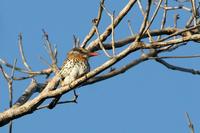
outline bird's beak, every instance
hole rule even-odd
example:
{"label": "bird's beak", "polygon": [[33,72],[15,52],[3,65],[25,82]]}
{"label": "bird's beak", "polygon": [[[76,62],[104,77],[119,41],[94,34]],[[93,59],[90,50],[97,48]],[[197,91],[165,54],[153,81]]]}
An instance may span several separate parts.
{"label": "bird's beak", "polygon": [[98,56],[98,53],[96,52],[89,52],[89,54],[87,54],[91,57],[94,56]]}

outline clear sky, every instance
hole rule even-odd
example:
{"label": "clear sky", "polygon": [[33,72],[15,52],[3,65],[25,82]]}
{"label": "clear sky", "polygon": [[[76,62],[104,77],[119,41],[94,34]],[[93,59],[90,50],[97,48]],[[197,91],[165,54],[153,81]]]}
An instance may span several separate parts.
{"label": "clear sky", "polygon": [[[199,83],[200,77],[195,75],[169,70],[154,61],[147,61],[135,67],[123,74],[108,80],[92,85],[81,88],[77,91],[79,95],[78,104],[67,104],[58,106],[52,110],[41,110],[25,116],[14,121],[13,133],[44,132],[50,133],[61,132],[86,133],[167,133],[171,132],[178,133],[185,133],[189,132],[187,125],[187,120],[185,116],[186,111],[189,113],[198,133],[200,126],[200,109],[199,105],[200,97],[200,92]],[[19,32],[23,33],[25,54],[27,55],[28,62],[34,70],[37,70],[48,67],[39,60],[40,55],[48,60],[48,57],[43,46],[42,29],[45,29],[49,34],[50,39],[53,44],[57,46],[59,53],[59,65],[61,65],[66,55],[67,51],[71,49],[73,40],[71,35],[75,34],[82,40],[88,32],[91,26],[91,20],[96,17],[99,0],[70,1],[64,0],[53,1],[47,0],[0,0],[0,58],[6,59],[11,64],[15,58],[18,58],[17,65],[22,66],[17,45],[17,37]],[[8,90],[4,79],[0,75],[0,110],[1,112],[8,107]],[[199,65],[200,59],[180,59],[176,60],[169,60],[169,62],[179,64],[186,67],[192,67],[196,69],[200,69]],[[106,1],[106,6],[111,10],[115,10],[117,14],[129,0]],[[14,99],[18,98],[31,80],[27,80],[23,83],[18,82],[14,83]],[[199,46],[182,48],[173,54],[178,55],[198,54],[200,50]],[[116,36],[117,39],[130,35],[127,24],[127,19],[120,25],[122,28],[117,29]],[[99,65],[106,60],[103,54],[90,60],[92,68]],[[128,19],[134,22],[133,27],[140,24],[137,19],[141,12],[132,12]],[[104,14],[101,27],[100,32],[110,23],[109,17]],[[5,126],[0,128],[0,133],[7,133],[9,129]],[[70,99],[70,95],[65,95],[62,99]],[[133,54],[131,58],[137,57]],[[122,62],[119,66],[123,66]]]}

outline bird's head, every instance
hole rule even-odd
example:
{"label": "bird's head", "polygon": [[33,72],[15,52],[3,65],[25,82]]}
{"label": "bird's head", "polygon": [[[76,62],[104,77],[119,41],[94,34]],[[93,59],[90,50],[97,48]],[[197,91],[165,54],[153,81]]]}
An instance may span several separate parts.
{"label": "bird's head", "polygon": [[99,54],[96,52],[91,52],[88,50],[84,48],[80,47],[76,48],[78,47],[74,48],[73,49],[69,51],[68,56],[69,60],[71,58],[77,58],[88,59],[88,58],[93,56],[97,56]]}

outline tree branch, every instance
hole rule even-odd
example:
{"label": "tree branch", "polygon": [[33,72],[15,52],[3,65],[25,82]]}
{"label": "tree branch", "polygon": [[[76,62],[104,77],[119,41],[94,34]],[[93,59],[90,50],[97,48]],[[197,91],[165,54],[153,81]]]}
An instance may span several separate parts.
{"label": "tree branch", "polygon": [[[114,27],[116,27],[121,21],[129,11],[135,3],[137,0],[130,0],[128,3],[121,11],[115,19],[114,22]],[[111,33],[112,29],[112,24],[110,24],[106,29],[102,35],[100,36],[101,42],[104,42]],[[99,42],[99,39],[95,39],[97,40],[92,41],[87,48],[88,50],[93,51],[93,48],[97,46]]]}
{"label": "tree branch", "polygon": [[200,75],[200,71],[198,70],[191,69],[187,68],[180,67],[172,65],[161,59],[156,59],[156,61],[160,63],[169,69],[178,71],[190,73],[196,75]]}

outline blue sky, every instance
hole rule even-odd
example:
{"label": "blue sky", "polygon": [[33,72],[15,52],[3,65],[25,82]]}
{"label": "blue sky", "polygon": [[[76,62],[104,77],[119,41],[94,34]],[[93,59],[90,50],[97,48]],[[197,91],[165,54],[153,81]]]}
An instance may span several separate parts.
{"label": "blue sky", "polygon": [[[153,61],[147,61],[135,67],[121,75],[105,81],[92,85],[84,87],[78,90],[79,97],[78,104],[69,104],[58,106],[53,110],[41,110],[34,113],[18,119],[14,121],[13,133],[42,132],[54,133],[54,132],[93,133],[105,133],[109,132],[122,133],[129,133],[133,132],[142,133],[161,133],[178,132],[187,133],[189,130],[187,126],[187,120],[185,116],[186,111],[189,113],[198,133],[200,121],[199,93],[200,95],[199,82],[199,76],[170,70]],[[24,0],[10,1],[12,0],[0,0],[0,47],[0,57],[12,63],[14,58],[18,58],[18,65],[23,67],[17,46],[17,37],[19,32],[22,32],[24,40],[24,49],[28,59],[28,63],[32,66],[33,70],[37,70],[48,67],[39,60],[40,55],[48,60],[48,57],[43,46],[42,31],[43,27],[48,32],[52,43],[58,47],[59,55],[59,65],[61,65],[66,55],[67,51],[71,49],[73,40],[72,35],[76,34],[82,41],[88,32],[91,26],[91,20],[96,17],[99,0],[71,1],[61,0],[57,1],[39,0],[30,1]],[[127,19],[131,19],[135,31],[141,22],[138,18],[142,14],[133,10],[120,25],[121,28],[116,29],[116,38],[118,39],[130,35],[127,24]],[[8,107],[8,90],[4,79],[0,75],[0,112]],[[196,69],[200,69],[199,65],[200,59],[183,59],[173,60],[167,61],[178,64],[187,67],[192,67]],[[117,14],[129,0],[115,0],[115,2],[107,1],[106,6],[111,10],[115,10]],[[179,55],[198,54],[199,50],[199,45],[194,47],[188,46],[180,49],[172,54]],[[14,83],[14,96],[15,100],[23,91],[30,81],[26,80],[27,81]],[[101,62],[107,60],[101,52],[100,56],[94,58],[90,60],[92,68],[101,65]],[[110,23],[109,17],[104,14],[101,25],[100,32]],[[0,133],[7,133],[8,128],[5,126],[0,128]],[[135,58],[138,53],[128,57],[128,59]],[[65,95],[62,99],[70,99],[70,95]],[[116,65],[121,67],[126,61]],[[185,24],[180,21],[180,26]],[[170,22],[167,26],[171,26]]]}

